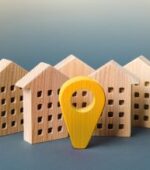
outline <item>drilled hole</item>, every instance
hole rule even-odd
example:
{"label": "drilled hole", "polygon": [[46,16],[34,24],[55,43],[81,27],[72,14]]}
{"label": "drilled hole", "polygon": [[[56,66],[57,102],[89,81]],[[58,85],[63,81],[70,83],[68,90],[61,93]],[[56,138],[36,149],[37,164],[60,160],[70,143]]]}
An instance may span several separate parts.
{"label": "drilled hole", "polygon": [[108,105],[113,105],[114,101],[111,99],[108,100]]}
{"label": "drilled hole", "polygon": [[2,111],[1,114],[2,117],[5,117],[6,115],[6,111]]}
{"label": "drilled hole", "polygon": [[3,87],[5,86],[1,87],[1,91],[2,93],[5,92],[5,87]]}
{"label": "drilled hole", "polygon": [[124,129],[124,124],[119,124],[119,129]]}
{"label": "drilled hole", "polygon": [[15,90],[15,86],[13,85],[11,85],[10,88],[11,91],[14,91]]}
{"label": "drilled hole", "polygon": [[6,99],[2,99],[1,102],[2,105],[6,104]]}
{"label": "drilled hole", "polygon": [[62,130],[62,126],[58,126],[58,132],[61,132]]}
{"label": "drilled hole", "polygon": [[59,113],[57,117],[59,121],[62,117],[62,113]]}
{"label": "drilled hole", "polygon": [[37,134],[40,135],[42,135],[42,129],[39,129]]}
{"label": "drilled hole", "polygon": [[145,104],[144,107],[145,110],[148,110],[149,109],[149,105],[147,104]]}
{"label": "drilled hole", "polygon": [[38,104],[37,106],[37,110],[41,110],[42,108],[42,104]]}
{"label": "drilled hole", "polygon": [[119,117],[124,117],[124,112],[119,112]]}
{"label": "drilled hole", "polygon": [[20,96],[20,101],[23,101],[23,96]]}
{"label": "drilled hole", "polygon": [[16,126],[16,122],[14,121],[11,122],[11,127],[12,127]]}
{"label": "drilled hole", "polygon": [[108,124],[108,129],[113,129],[113,124]]}
{"label": "drilled hole", "polygon": [[139,92],[135,92],[134,95],[135,97],[139,97]]}
{"label": "drilled hole", "polygon": [[51,121],[52,119],[52,115],[48,115],[48,121]]}
{"label": "drilled hole", "polygon": [[60,102],[59,103],[58,101],[57,106],[60,107]]}
{"label": "drilled hole", "polygon": [[72,98],[73,97],[77,96],[77,92],[75,92],[72,94]]}
{"label": "drilled hole", "polygon": [[23,118],[22,120],[21,118],[20,124],[23,124],[24,122]]}
{"label": "drilled hole", "polygon": [[145,115],[144,118],[143,116],[144,121],[148,121],[149,119],[149,117]]}
{"label": "drilled hole", "polygon": [[108,87],[108,91],[109,93],[113,92],[114,88],[112,87]]}
{"label": "drilled hole", "polygon": [[87,95],[87,91],[82,91],[82,96],[86,96]]}
{"label": "drilled hole", "polygon": [[113,117],[113,112],[108,112],[108,117]]}
{"label": "drilled hole", "polygon": [[42,91],[38,91],[37,93],[37,97],[41,97],[42,95]]}
{"label": "drilled hole", "polygon": [[14,103],[15,101],[15,97],[11,97],[10,101],[12,102],[10,103]]}
{"label": "drilled hole", "polygon": [[135,109],[139,109],[139,104],[137,103],[135,103],[134,106]]}
{"label": "drilled hole", "polygon": [[52,127],[48,128],[48,133],[52,133],[52,128],[50,128]]}
{"label": "drilled hole", "polygon": [[11,115],[14,115],[15,113],[15,109],[12,109],[11,111]]}
{"label": "drilled hole", "polygon": [[85,102],[82,103],[82,108],[85,108],[87,105],[87,103]]}
{"label": "drilled hole", "polygon": [[125,89],[124,87],[120,87],[119,89],[119,93],[123,93]]}
{"label": "drilled hole", "polygon": [[52,90],[48,90],[47,95],[50,96],[52,95]]}
{"label": "drilled hole", "polygon": [[24,107],[20,108],[20,113],[23,113],[23,108]]}
{"label": "drilled hole", "polygon": [[71,104],[75,107],[77,107],[77,103],[73,103]]}
{"label": "drilled hole", "polygon": [[124,104],[124,100],[119,100],[119,105],[123,105]]}
{"label": "drilled hole", "polygon": [[7,125],[6,123],[2,123],[2,129],[6,129]]}
{"label": "drilled hole", "polygon": [[50,108],[48,109],[52,108],[52,103],[51,102],[47,104],[47,108]]}
{"label": "drilled hole", "polygon": [[41,123],[42,121],[42,116],[41,116],[37,118],[38,123]]}
{"label": "drilled hole", "polygon": [[100,123],[97,124],[97,129],[101,129],[102,128],[102,124]]}
{"label": "drilled hole", "polygon": [[136,115],[134,115],[134,120],[139,120],[139,115],[134,114]]}
{"label": "drilled hole", "polygon": [[147,86],[149,86],[150,82],[149,81],[145,81],[144,85]]}
{"label": "drilled hole", "polygon": [[145,93],[144,96],[145,98],[149,98],[149,93]]}
{"label": "drilled hole", "polygon": [[58,89],[57,92],[58,96],[60,92],[60,89]]}

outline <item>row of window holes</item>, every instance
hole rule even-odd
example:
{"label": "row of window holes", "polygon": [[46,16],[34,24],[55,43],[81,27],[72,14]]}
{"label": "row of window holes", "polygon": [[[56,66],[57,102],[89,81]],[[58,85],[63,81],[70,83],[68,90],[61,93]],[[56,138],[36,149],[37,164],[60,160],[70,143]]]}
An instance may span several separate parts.
{"label": "row of window holes", "polygon": [[[113,117],[114,115],[114,113],[112,112],[108,112],[108,117]],[[119,112],[119,117],[124,117],[124,112]]]}
{"label": "row of window holes", "polygon": [[[108,105],[113,105],[114,104],[114,100],[110,99],[108,99]],[[125,101],[123,100],[119,100],[119,105],[123,105]]]}
{"label": "row of window holes", "polygon": [[[82,95],[83,97],[87,95],[87,91],[82,91]],[[75,92],[72,94],[72,97],[78,96],[76,95],[79,93]]]}
{"label": "row of window holes", "polygon": [[[82,106],[80,107],[85,108],[87,106],[87,102],[82,102]],[[71,104],[75,107],[77,107],[78,103],[74,102]]]}
{"label": "row of window holes", "polygon": [[[118,129],[124,129],[124,124],[119,124]],[[103,125],[102,127],[102,124],[97,124],[97,129],[102,129]],[[108,129],[113,129],[113,124],[108,124]]]}
{"label": "row of window holes", "polygon": [[[1,117],[5,117],[7,114],[7,112],[5,110],[1,112]],[[11,115],[15,115],[16,114],[16,110],[14,109],[13,108],[10,112]],[[23,113],[23,108],[24,107],[20,108],[20,113]]]}
{"label": "row of window holes", "polygon": [[[149,86],[150,84],[150,82],[149,81],[145,81],[144,84],[144,86]],[[141,84],[136,84],[133,86],[139,86]]]}
{"label": "row of window holes", "polygon": [[[139,92],[135,92],[134,95],[134,97],[140,97],[140,96]],[[144,93],[144,98],[149,98],[149,93]]]}
{"label": "row of window holes", "polygon": [[[53,107],[53,102],[52,104],[51,102],[47,104],[47,108],[50,109]],[[42,104],[38,104],[37,106],[37,110],[41,110],[42,108]],[[57,106],[60,107],[60,102],[59,103],[58,101]]]}
{"label": "row of window holes", "polygon": [[[112,93],[114,90],[114,88],[112,87],[108,87],[108,93]],[[119,89],[119,93],[123,93],[125,90],[125,88],[124,87],[120,87]]]}
{"label": "row of window holes", "polygon": [[[53,93],[53,91],[52,90],[48,90],[47,92],[47,96],[51,96]],[[42,97],[42,93],[44,93],[42,91],[38,91],[37,93],[37,97]],[[60,89],[58,89],[57,92],[58,96],[60,92]]]}
{"label": "row of window holes", "polygon": [[[16,127],[17,125],[16,121],[12,121],[11,123],[11,127]],[[2,128],[3,129],[7,129],[7,123],[2,123],[1,129]],[[20,122],[21,126],[24,122],[23,119],[21,119]]]}
{"label": "row of window holes", "polygon": [[[44,122],[43,121],[43,117],[41,116],[37,118],[37,122],[40,123]],[[59,120],[62,119],[62,113],[59,113],[57,116],[58,121]],[[48,115],[48,121],[52,121],[52,117],[53,119],[52,115]]]}
{"label": "row of window holes", "polygon": [[[37,133],[38,137],[39,136],[43,134],[43,130],[41,129],[39,129]],[[57,130],[58,132],[62,132],[63,131],[63,127],[62,126],[58,126]],[[49,127],[51,128],[48,128],[47,133],[51,133],[52,135],[53,131],[53,128]]]}
{"label": "row of window holes", "polygon": [[[5,92],[6,91],[6,87],[4,86],[0,88],[1,93]],[[13,85],[11,85],[10,88],[11,91],[14,91],[15,90],[15,86]]]}
{"label": "row of window holes", "polygon": [[[1,101],[1,105],[5,105],[6,103],[6,99],[2,99]],[[11,97],[10,100],[11,103],[15,103],[15,97]],[[23,96],[20,96],[20,101],[23,101]]]}
{"label": "row of window holes", "polygon": [[[149,120],[149,116],[144,116],[143,119],[144,121],[148,121]],[[139,120],[139,115],[134,115],[134,120]]]}
{"label": "row of window holes", "polygon": [[[134,104],[134,109],[139,109],[140,107],[141,106],[137,103]],[[149,108],[149,105],[148,104],[144,104],[143,108],[146,110],[150,109]]]}

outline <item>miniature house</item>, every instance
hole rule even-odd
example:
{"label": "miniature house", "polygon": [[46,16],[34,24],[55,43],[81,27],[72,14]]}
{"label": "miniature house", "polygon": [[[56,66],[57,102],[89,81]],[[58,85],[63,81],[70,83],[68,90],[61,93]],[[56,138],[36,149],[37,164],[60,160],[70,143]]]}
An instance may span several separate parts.
{"label": "miniature house", "polygon": [[4,135],[11,134],[22,131],[23,129],[23,97],[22,90],[19,90],[21,89],[15,87],[15,83],[27,73],[27,71],[18,65],[11,61],[9,60],[4,59],[0,60],[0,136]]}
{"label": "miniature house", "polygon": [[61,85],[68,79],[67,76],[66,76],[51,66],[45,63],[40,63],[34,68],[25,76],[20,80],[15,85],[23,89],[24,103],[24,109],[26,114],[24,116],[24,138],[27,142],[32,143],[36,143],[53,140],[67,137],[68,135],[66,127],[63,119],[59,101],[58,102],[58,97]]}
{"label": "miniature house", "polygon": [[[67,77],[72,78],[78,76],[87,76],[93,72],[94,72],[94,69],[85,63],[84,62],[73,55],[71,55],[69,56],[60,62],[56,65],[55,66],[56,70],[57,69],[67,76]],[[72,99],[72,104],[77,108],[85,107],[89,104],[91,96],[91,94],[89,93],[87,93],[86,89],[85,89],[74,92]]]}
{"label": "miniature house", "polygon": [[136,84],[138,83],[138,79],[136,78],[130,73],[125,69],[119,65],[119,64],[112,60],[104,65],[98,69],[93,73],[89,76],[95,79],[101,84],[104,89],[106,97],[106,103],[103,112],[102,116],[98,122],[97,125],[95,132],[95,135],[100,136],[112,136],[129,137],[131,134],[131,86],[132,84]]}
{"label": "miniature house", "polygon": [[139,127],[145,127],[150,128],[150,61],[144,57],[142,56],[135,59],[129,63],[124,66],[124,68],[125,68],[138,77],[141,83],[133,85],[132,90],[132,122],[134,126]]}

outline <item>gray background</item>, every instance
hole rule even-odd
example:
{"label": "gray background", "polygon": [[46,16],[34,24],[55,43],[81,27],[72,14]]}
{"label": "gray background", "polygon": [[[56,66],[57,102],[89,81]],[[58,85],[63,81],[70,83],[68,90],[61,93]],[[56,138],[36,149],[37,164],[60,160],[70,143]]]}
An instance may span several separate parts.
{"label": "gray background", "polygon": [[[42,61],[49,63],[53,65],[70,54],[74,54],[95,68],[97,68],[111,59],[116,59],[120,64],[124,64],[136,57],[142,54],[150,58],[150,50],[149,46],[150,42],[150,0],[58,0],[0,0],[0,54],[1,58],[6,57],[29,69],[33,68],[36,64]],[[88,149],[81,151],[73,150],[68,139],[34,145],[30,145],[22,140],[22,133],[17,134],[4,137],[0,137],[0,170],[10,170],[8,169],[18,170],[51,169],[49,170],[62,169],[66,170],[81,169],[90,170],[94,169],[127,170],[140,169],[149,170],[150,164],[150,129],[134,129],[133,134],[131,138],[120,138],[98,137],[93,138]]]}

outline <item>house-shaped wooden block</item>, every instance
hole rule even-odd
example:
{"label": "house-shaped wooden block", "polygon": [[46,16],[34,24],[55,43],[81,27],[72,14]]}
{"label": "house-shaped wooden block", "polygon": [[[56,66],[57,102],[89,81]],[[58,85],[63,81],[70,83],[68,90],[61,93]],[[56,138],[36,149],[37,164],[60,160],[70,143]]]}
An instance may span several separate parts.
{"label": "house-shaped wooden block", "polygon": [[1,61],[0,59],[0,136],[4,135],[11,134],[22,131],[23,129],[23,97],[22,90],[19,90],[21,89],[15,87],[15,83],[27,73],[27,71],[15,63],[11,61],[6,59],[2,59]]}
{"label": "house-shaped wooden block", "polygon": [[95,135],[100,136],[112,136],[129,137],[131,134],[131,86],[132,84],[136,84],[138,83],[138,79],[136,78],[125,69],[119,65],[119,64],[112,60],[104,65],[98,69],[93,73],[89,76],[97,80],[101,84],[104,89],[106,97],[106,102],[102,116],[99,121],[96,128]]}
{"label": "house-shaped wooden block", "polygon": [[61,85],[68,79],[66,76],[51,66],[45,63],[40,63],[34,68],[26,75],[20,80],[15,85],[23,89],[24,103],[24,109],[26,114],[24,116],[24,140],[30,143],[36,143],[48,141],[67,137],[68,135],[66,127],[63,119],[59,101],[58,102],[58,97]]}
{"label": "house-shaped wooden block", "polygon": [[[94,69],[88,65],[78,58],[73,55],[71,55],[69,56],[60,62],[56,65],[55,66],[56,70],[57,69],[67,76],[67,77],[72,78],[78,76],[87,76],[93,72],[94,72]],[[73,105],[77,108],[86,107],[90,102],[91,98],[91,94],[90,94],[85,90],[87,89],[83,89],[73,93],[72,101]]]}
{"label": "house-shaped wooden block", "polygon": [[139,127],[145,127],[150,128],[150,61],[144,57],[142,56],[140,56],[124,66],[125,68],[135,75],[140,79],[140,83],[139,84],[135,84],[132,89],[132,122],[134,126]]}

